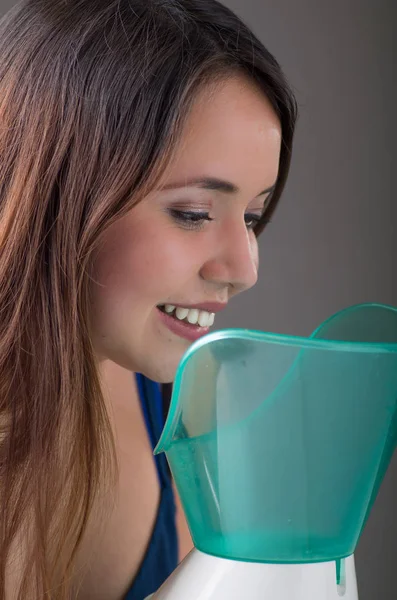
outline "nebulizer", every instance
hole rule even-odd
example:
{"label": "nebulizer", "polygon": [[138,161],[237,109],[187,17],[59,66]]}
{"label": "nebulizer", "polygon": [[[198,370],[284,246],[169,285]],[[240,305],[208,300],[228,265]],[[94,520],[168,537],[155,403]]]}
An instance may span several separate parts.
{"label": "nebulizer", "polygon": [[354,553],[396,445],[397,427],[397,309],[377,304],[362,304],[343,310],[326,321],[308,338],[239,329],[230,329],[211,333],[193,344],[184,356],[178,368],[168,417],[156,452],[165,452],[182,502],[195,547],[150,600],[358,600]]}

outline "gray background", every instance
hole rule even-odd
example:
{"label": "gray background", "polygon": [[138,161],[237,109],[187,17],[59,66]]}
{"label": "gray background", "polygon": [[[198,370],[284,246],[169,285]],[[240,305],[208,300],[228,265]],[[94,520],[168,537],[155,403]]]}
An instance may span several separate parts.
{"label": "gray background", "polygon": [[[396,0],[222,0],[247,22],[282,64],[297,94],[300,112],[291,174],[285,194],[273,220],[260,242],[261,252],[260,281],[255,289],[236,299],[227,314],[217,319],[217,326],[243,326],[307,336],[326,318],[341,308],[358,302],[375,301],[397,305],[397,212],[392,173],[396,165],[396,119],[397,93],[395,80],[397,7]],[[397,600],[397,457],[396,453],[357,549],[356,562],[360,600]]]}
{"label": "gray background", "polygon": [[[395,115],[397,97],[393,66],[396,50],[397,3],[393,0],[223,0],[248,23],[283,66],[297,94],[300,112],[291,176],[283,199],[272,223],[261,240],[261,278],[256,288],[235,300],[225,314],[217,318],[217,327],[241,326],[293,334],[306,335],[335,311],[354,303],[372,301],[397,304],[396,257],[397,212],[392,177],[396,161],[395,139],[397,126]],[[397,456],[381,488],[379,496],[356,553],[360,600],[397,600],[397,518]],[[0,0],[0,15],[15,3],[11,0]]]}

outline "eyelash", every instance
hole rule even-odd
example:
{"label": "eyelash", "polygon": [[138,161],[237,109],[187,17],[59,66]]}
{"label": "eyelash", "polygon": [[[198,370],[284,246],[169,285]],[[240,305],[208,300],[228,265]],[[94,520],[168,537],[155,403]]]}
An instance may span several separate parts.
{"label": "eyelash", "polygon": [[[200,229],[203,225],[203,221],[213,221],[214,219],[210,217],[207,212],[203,212],[185,211],[174,209],[170,209],[169,211],[172,217],[178,222],[182,224],[186,227],[190,229]],[[262,217],[255,214],[247,213],[245,216],[247,227],[250,230],[254,229],[254,227],[258,224]]]}

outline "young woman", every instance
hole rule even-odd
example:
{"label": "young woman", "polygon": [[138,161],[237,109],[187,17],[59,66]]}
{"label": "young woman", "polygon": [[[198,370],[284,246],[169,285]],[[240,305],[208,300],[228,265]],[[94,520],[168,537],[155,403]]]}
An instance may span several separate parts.
{"label": "young woman", "polygon": [[193,340],[209,331],[215,316],[234,296],[256,284],[258,262],[257,237],[267,223],[282,193],[289,167],[296,114],[295,100],[275,59],[235,15],[215,0],[24,0],[5,16],[0,25],[0,584],[1,599],[38,599],[141,600],[157,589],[192,545],[175,495],[164,457],[153,458],[152,451],[164,423],[160,383],[172,382],[178,362]]}

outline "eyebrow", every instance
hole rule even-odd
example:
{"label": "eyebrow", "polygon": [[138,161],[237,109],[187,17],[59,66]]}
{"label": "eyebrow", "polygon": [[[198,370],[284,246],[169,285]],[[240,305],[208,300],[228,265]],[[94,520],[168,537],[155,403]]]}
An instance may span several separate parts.
{"label": "eyebrow", "polygon": [[[182,183],[167,184],[160,189],[165,190],[173,190],[188,187],[196,187],[207,190],[218,191],[228,194],[236,194],[240,192],[240,188],[231,182],[217,178],[205,176],[186,180]],[[274,191],[276,184],[274,184],[258,194],[257,197]]]}

